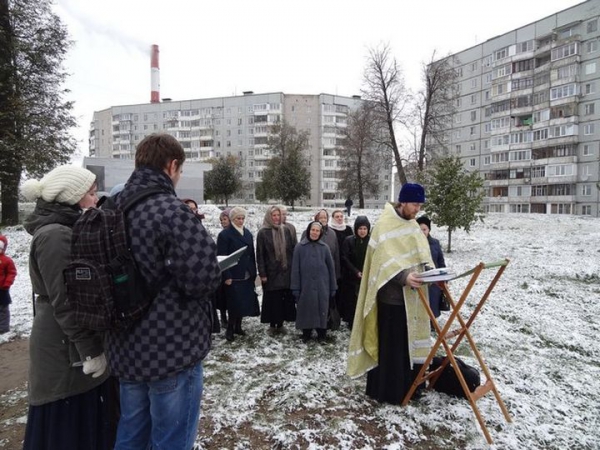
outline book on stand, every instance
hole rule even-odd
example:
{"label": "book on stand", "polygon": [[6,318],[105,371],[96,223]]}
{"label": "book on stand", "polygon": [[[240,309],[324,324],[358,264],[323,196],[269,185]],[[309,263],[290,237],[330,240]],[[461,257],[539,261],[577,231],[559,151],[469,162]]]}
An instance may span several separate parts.
{"label": "book on stand", "polygon": [[455,271],[449,268],[440,268],[436,269],[431,269],[424,272],[417,273],[416,276],[420,278],[423,283],[430,283],[440,281],[448,281],[453,279],[457,276]]}

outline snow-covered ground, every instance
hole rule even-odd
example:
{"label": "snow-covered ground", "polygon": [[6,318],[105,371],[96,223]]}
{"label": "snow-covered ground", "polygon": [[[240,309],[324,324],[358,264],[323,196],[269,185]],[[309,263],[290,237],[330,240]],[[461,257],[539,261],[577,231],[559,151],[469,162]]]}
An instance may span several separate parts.
{"label": "snow-covered ground", "polygon": [[[471,330],[514,421],[507,424],[491,393],[477,402],[494,440],[494,448],[509,449],[591,449],[600,448],[600,347],[597,342],[600,330],[600,219],[567,216],[494,214],[474,226],[470,234],[458,230],[452,237],[453,252],[445,255],[448,266],[462,272],[482,261],[488,262],[507,257],[512,260]],[[346,350],[349,337],[347,328],[333,333],[334,341],[326,345],[302,344],[291,323],[283,335],[271,336],[257,318],[243,320],[248,335],[230,344],[217,334],[212,351],[205,362],[205,391],[198,444],[205,448],[389,448],[486,448],[486,443],[468,403],[432,391],[406,408],[377,404],[364,396],[365,377],[353,381],[345,375]],[[30,333],[32,316],[31,289],[26,271],[30,238],[20,226],[2,230],[9,238],[8,254],[14,259],[20,273],[12,290],[12,331],[0,337],[0,343]],[[467,311],[482,296],[494,271],[485,271],[466,304]],[[249,206],[247,225],[254,235],[262,222],[265,206]],[[220,229],[216,206],[203,206],[208,230],[215,236]],[[290,212],[289,219],[301,233],[315,211]],[[381,210],[354,210],[350,226],[357,214],[366,214],[374,224]],[[450,290],[458,296],[468,281],[463,278],[450,284]],[[447,232],[433,225],[432,235],[446,246]],[[475,363],[465,343],[458,351],[468,363]]]}

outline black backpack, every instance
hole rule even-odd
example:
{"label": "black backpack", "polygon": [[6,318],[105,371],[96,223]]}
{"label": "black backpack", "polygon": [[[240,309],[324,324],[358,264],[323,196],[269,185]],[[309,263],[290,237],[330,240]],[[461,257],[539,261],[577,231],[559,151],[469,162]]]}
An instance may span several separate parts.
{"label": "black backpack", "polygon": [[120,207],[116,206],[115,199],[111,197],[101,200],[99,208],[91,208],[84,213],[74,225],[71,243],[71,263],[63,270],[67,302],[74,312],[75,320],[80,327],[97,331],[118,330],[126,329],[141,318],[152,302],[157,293],[155,288],[147,285],[140,273],[130,251],[127,230],[126,212],[136,204],[147,197],[164,191],[157,187],[150,187],[137,192]]}
{"label": "black backpack", "polygon": [[[433,389],[437,391],[442,392],[455,397],[467,398],[453,367],[448,363],[434,384]],[[479,371],[474,367],[467,364],[456,356],[455,358],[470,392],[474,392],[481,383]],[[430,368],[431,372],[441,366],[445,358],[435,356],[431,363]]]}

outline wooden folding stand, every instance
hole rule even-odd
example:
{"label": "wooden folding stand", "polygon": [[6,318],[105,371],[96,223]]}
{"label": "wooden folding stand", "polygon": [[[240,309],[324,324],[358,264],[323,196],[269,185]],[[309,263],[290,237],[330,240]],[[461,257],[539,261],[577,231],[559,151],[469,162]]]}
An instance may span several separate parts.
{"label": "wooden folding stand", "polygon": [[[488,443],[492,445],[492,439],[476,403],[482,397],[491,390],[507,421],[513,422],[491,376],[490,372],[477,348],[469,329],[488,298],[509,262],[509,258],[495,262],[489,263],[480,263],[472,269],[451,279],[471,275],[470,281],[456,304],[448,289],[446,281],[438,282],[450,304],[452,311],[443,329],[441,329],[421,288],[418,291],[420,298],[427,310],[438,337],[409,391],[403,400],[402,405],[405,406],[411,399],[418,385],[429,380],[428,388],[432,389],[447,364],[451,364],[470,404]],[[458,367],[454,354],[464,336],[468,340],[470,347],[486,377],[487,381],[472,393],[469,390],[462,374]],[[492,268],[499,268],[489,286],[466,322],[462,318],[460,312],[470,292],[483,270]],[[429,366],[440,345],[444,347],[447,356],[440,367],[433,371],[428,372]],[[449,331],[455,319],[459,322],[461,328]],[[448,340],[455,338],[454,344],[450,345]]]}

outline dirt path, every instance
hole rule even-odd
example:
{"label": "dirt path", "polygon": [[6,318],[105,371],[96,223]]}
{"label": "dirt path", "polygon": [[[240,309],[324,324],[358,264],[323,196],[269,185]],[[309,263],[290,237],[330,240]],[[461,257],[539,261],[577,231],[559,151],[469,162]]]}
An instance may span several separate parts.
{"label": "dirt path", "polygon": [[15,340],[0,345],[0,447],[4,450],[14,450],[21,449],[25,428],[23,419],[27,412],[27,401],[26,392],[29,361],[28,340]]}
{"label": "dirt path", "polygon": [[29,341],[21,339],[8,342],[0,345],[0,395],[10,390],[21,387],[26,383],[29,363],[29,350],[28,352]]}

